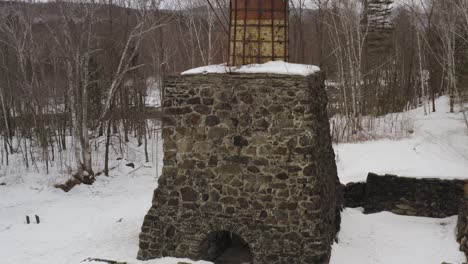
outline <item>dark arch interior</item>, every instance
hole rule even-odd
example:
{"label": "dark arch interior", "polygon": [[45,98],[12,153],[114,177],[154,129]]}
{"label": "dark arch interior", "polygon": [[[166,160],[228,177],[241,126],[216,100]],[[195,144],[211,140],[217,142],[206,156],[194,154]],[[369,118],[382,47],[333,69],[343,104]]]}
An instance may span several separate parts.
{"label": "dark arch interior", "polygon": [[241,237],[234,233],[227,231],[216,231],[210,233],[201,243],[200,248],[201,258],[204,260],[211,261],[217,264],[236,264],[253,263],[253,256],[249,246]]}

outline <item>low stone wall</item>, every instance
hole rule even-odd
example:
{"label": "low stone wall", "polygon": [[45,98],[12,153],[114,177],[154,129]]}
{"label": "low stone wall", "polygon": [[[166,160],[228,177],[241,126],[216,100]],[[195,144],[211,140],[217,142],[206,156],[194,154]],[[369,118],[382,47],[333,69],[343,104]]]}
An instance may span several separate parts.
{"label": "low stone wall", "polygon": [[364,207],[366,182],[359,182],[357,183],[350,183],[346,185],[343,189],[344,189],[344,206],[353,208],[358,207]]}
{"label": "low stone wall", "polygon": [[458,217],[457,230],[457,240],[460,244],[460,251],[463,251],[468,259],[468,194],[466,191],[466,187],[465,190],[465,195],[460,204]]}
{"label": "low stone wall", "polygon": [[458,214],[460,203],[463,196],[463,189],[464,185],[467,181],[460,180],[420,179],[400,177],[393,175],[380,176],[369,172],[366,183],[351,183],[346,185],[344,193],[345,207],[363,207],[365,213],[373,213],[383,211],[388,211],[402,215],[420,216],[440,218],[456,215]]}

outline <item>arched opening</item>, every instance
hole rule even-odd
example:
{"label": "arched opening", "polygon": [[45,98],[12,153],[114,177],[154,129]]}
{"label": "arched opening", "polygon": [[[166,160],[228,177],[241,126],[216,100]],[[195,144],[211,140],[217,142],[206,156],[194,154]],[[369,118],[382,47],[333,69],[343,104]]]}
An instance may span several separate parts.
{"label": "arched opening", "polygon": [[227,231],[216,231],[211,233],[200,243],[200,250],[201,258],[205,260],[214,262],[216,264],[247,264],[253,262],[253,256],[249,246],[241,237],[234,233]]}

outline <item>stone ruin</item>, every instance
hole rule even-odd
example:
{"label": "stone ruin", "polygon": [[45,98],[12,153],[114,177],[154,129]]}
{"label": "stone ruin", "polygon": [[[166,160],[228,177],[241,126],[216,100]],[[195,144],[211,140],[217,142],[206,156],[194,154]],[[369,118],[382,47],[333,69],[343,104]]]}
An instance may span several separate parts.
{"label": "stone ruin", "polygon": [[164,111],[162,134],[164,142],[164,165],[158,188],[154,192],[153,204],[146,216],[141,231],[138,258],[144,260],[166,256],[200,259],[222,263],[223,254],[230,252],[237,256],[237,260],[228,263],[329,263],[331,246],[339,226],[339,217],[337,188],[338,182],[334,153],[332,148],[326,109],[327,101],[323,76],[319,73],[305,76],[263,74],[216,74],[171,76],[166,78],[163,103]]}

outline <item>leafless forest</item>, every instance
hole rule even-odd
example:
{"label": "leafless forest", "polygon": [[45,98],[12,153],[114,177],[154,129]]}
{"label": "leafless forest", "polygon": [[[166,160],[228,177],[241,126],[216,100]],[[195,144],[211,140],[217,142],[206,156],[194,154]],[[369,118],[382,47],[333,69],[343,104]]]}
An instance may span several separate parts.
{"label": "leafless forest", "polygon": [[[124,143],[134,137],[140,145],[146,145],[153,128],[149,121],[159,112],[145,105],[149,87],[158,87],[165,75],[204,65],[227,62],[228,37],[226,31],[229,15],[229,0],[219,0],[51,0],[47,2],[32,1],[0,1],[0,130],[2,143],[1,158],[2,166],[8,166],[10,155],[20,153],[26,167],[32,167],[37,163],[48,164],[67,150],[74,152],[75,164],[70,164],[71,173],[81,182],[91,183],[98,169],[107,175],[109,169],[106,161],[104,168],[93,168],[91,160],[94,142],[99,138],[106,142],[105,160],[109,159],[110,138],[117,137]],[[451,111],[462,108],[468,97],[468,0],[411,0],[392,4],[392,0],[295,0],[290,2],[290,62],[319,65],[327,77],[330,101],[330,113],[338,117],[333,122],[332,133],[336,141],[351,140],[372,130],[372,123],[363,122],[363,117],[376,117],[389,113],[399,112],[423,105],[428,114],[436,109],[434,99],[441,95],[450,95]]]}

